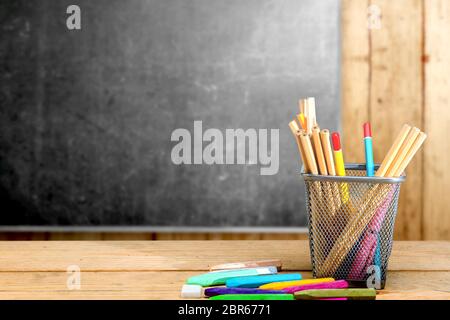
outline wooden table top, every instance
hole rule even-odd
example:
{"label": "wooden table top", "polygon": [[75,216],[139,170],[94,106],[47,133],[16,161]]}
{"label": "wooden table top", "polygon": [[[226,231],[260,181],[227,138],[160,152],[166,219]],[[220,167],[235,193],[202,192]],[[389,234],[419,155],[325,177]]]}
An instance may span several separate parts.
{"label": "wooden table top", "polygon": [[[207,271],[209,265],[214,264],[261,259],[280,259],[283,264],[283,270],[301,272],[305,279],[311,277],[308,241],[260,241],[28,241],[0,241],[0,299],[179,299],[181,286],[188,277]],[[415,242],[395,241],[389,265],[386,288],[378,293],[377,299],[450,299],[450,242]],[[68,266],[78,266],[80,270],[80,289],[69,290],[67,284],[70,275],[67,271]]]}

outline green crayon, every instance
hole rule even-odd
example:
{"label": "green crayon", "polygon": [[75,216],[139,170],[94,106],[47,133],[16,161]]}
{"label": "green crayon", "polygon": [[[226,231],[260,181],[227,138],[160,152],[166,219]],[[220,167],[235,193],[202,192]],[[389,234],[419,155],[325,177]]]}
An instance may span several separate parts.
{"label": "green crayon", "polygon": [[376,297],[376,290],[372,288],[351,288],[349,289],[325,289],[309,290],[299,291],[294,293],[296,299],[308,300],[312,299],[335,298],[347,298],[351,300],[374,300]]}

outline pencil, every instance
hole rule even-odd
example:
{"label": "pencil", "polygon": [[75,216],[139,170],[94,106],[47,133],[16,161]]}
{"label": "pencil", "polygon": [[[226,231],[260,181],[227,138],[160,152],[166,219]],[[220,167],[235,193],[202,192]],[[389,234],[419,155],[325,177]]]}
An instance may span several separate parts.
{"label": "pencil", "polygon": [[332,150],[330,142],[330,137],[329,130],[325,129],[324,129],[320,132],[320,136],[322,145],[327,167],[327,171],[329,175],[334,176],[336,175],[335,166],[334,160],[333,159]]}
{"label": "pencil", "polygon": [[307,173],[309,172],[309,168],[305,159],[304,152],[302,149],[302,145],[300,139],[300,130],[295,120],[294,120],[289,123],[289,126],[293,134],[297,144],[301,159],[304,167],[304,171]]}
{"label": "pencil", "polygon": [[353,247],[375,214],[379,206],[388,194],[391,186],[388,184],[378,184],[366,193],[360,205],[359,209],[353,214],[335,242],[332,248],[329,252],[325,260],[321,266],[322,272],[319,276],[333,276],[346,257],[348,253]]}
{"label": "pencil", "polygon": [[300,124],[301,128],[304,130],[306,130],[306,122],[305,117],[303,113],[300,113],[297,115],[297,119]]}
{"label": "pencil", "polygon": [[[331,147],[329,130],[324,129],[320,131],[320,137],[323,151],[327,168],[328,175],[336,176],[335,165],[333,158],[332,148]],[[326,182],[326,188],[327,193],[330,192],[330,197],[331,213],[333,216],[336,211],[336,208],[339,208],[341,204],[341,201],[338,189],[336,183],[330,182]]]}
{"label": "pencil", "polygon": [[300,99],[299,100],[299,107],[300,113],[301,113],[305,114],[306,112],[305,113],[306,107],[305,109],[306,105],[306,99],[302,99],[304,98]]}
{"label": "pencil", "polygon": [[305,153],[305,159],[309,169],[310,169],[311,173],[316,175],[318,174],[318,170],[317,166],[316,161],[311,143],[309,135],[308,135],[304,132],[300,134],[300,140],[302,148],[302,149]]}
{"label": "pencil", "polygon": [[421,132],[416,139],[413,144],[404,158],[403,162],[399,165],[397,169],[394,173],[393,176],[395,177],[399,177],[403,172],[410,162],[425,140],[427,136],[425,133]]}
{"label": "pencil", "polygon": [[396,139],[388,152],[379,168],[376,172],[375,176],[380,177],[384,177],[392,162],[395,158],[403,142],[407,136],[411,128],[409,125],[405,124],[402,128]]}
{"label": "pencil", "polygon": [[390,177],[394,176],[393,175],[397,170],[403,161],[406,155],[416,139],[419,135],[420,131],[418,128],[414,127],[415,128],[411,128],[401,147],[399,149],[396,156],[389,167],[385,176]]}
{"label": "pencil", "polygon": [[[307,128],[310,130],[314,129],[312,128],[317,125],[316,116],[315,98],[313,97],[309,97],[307,100],[308,109],[310,120],[311,126]],[[308,132],[309,134],[312,132]]]}
{"label": "pencil", "polygon": [[[325,260],[321,266],[322,271],[319,276],[331,276],[336,272],[343,261],[353,247],[376,214],[383,210],[388,210],[381,208],[383,204],[392,194],[392,185],[388,184],[377,184],[365,194],[360,206],[340,234],[338,239],[334,243]],[[422,132],[416,135],[413,131],[410,136],[411,126],[404,125],[383,161],[383,167],[378,170],[376,175],[383,178],[396,158],[402,162],[393,173],[393,176],[399,176],[410,162],[426,138],[426,135]],[[398,156],[399,150],[405,150],[410,143],[406,138],[409,134],[410,138],[414,134],[416,138],[404,156]]]}
{"label": "pencil", "polygon": [[324,155],[320,137],[319,132],[320,134],[320,129],[316,126],[315,126],[312,131],[312,137],[315,154],[317,162],[319,167],[319,171],[321,175],[328,175],[327,167]]}

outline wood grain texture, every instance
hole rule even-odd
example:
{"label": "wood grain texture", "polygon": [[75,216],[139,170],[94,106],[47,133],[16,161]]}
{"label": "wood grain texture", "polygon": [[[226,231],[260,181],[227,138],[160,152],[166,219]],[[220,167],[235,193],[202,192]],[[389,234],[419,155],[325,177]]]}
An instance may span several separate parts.
{"label": "wood grain texture", "polygon": [[[369,109],[374,137],[374,156],[375,162],[380,162],[393,142],[395,137],[405,122],[423,129],[422,118],[423,114],[422,65],[422,44],[423,40],[422,25],[422,0],[372,0],[370,4],[378,6],[381,11],[381,29],[370,29],[371,67],[370,90],[370,104]],[[422,172],[421,168],[422,157],[419,152],[407,170],[407,181],[402,185],[395,231],[395,238],[404,240],[421,239],[422,211]]]}
{"label": "wood grain texture", "polygon": [[141,240],[305,240],[309,238],[307,232],[301,233],[213,233],[163,233],[141,232],[110,232],[106,233],[90,232],[4,232],[0,233],[0,240],[17,241],[36,240],[41,241],[48,240],[71,241],[76,241],[85,240],[89,241],[98,240],[130,241]]}
{"label": "wood grain texture", "polygon": [[[291,271],[301,272],[304,278],[311,278],[307,241],[150,241],[97,241],[65,242],[53,241],[51,242],[0,242],[0,299],[180,299],[179,295],[181,287],[188,277],[206,271],[209,263],[237,261],[245,259],[258,259],[262,257],[279,257],[285,267]],[[388,274],[386,288],[378,293],[377,299],[450,299],[450,242],[396,242],[393,250],[390,270]],[[67,286],[68,274],[66,268],[68,263],[79,265],[81,270],[80,290],[69,290]]]}
{"label": "wood grain texture", "polygon": [[[0,299],[23,299],[27,298],[38,299],[180,299],[180,293],[181,287],[188,277],[198,274],[198,272],[174,271],[176,272],[81,272],[81,290],[69,290],[66,285],[67,279],[67,274],[63,272],[4,272],[0,273]],[[395,271],[389,272],[386,289],[378,292],[377,299],[383,300],[388,299],[411,299],[415,298],[450,299],[450,292],[444,292],[450,288],[450,272],[412,272]],[[300,270],[303,277],[307,279],[312,277],[311,272]]]}
{"label": "wood grain texture", "polygon": [[[282,260],[284,270],[311,270],[308,241],[295,240],[273,241],[256,240],[258,241],[82,241],[68,241],[0,242],[0,272],[13,271],[65,271],[69,265],[78,265],[83,271],[158,271],[162,270],[185,271],[207,271],[210,265],[232,262],[271,259],[278,259]],[[450,271],[450,242],[406,242],[398,241],[394,243],[388,270],[397,271]]]}
{"label": "wood grain texture", "polygon": [[342,112],[343,134],[343,144],[345,152],[345,160],[348,162],[364,162],[364,150],[361,146],[361,139],[359,139],[363,123],[369,120],[369,82],[370,78],[369,59],[370,54],[369,45],[369,31],[367,27],[367,16],[368,0],[342,0],[342,7],[341,21],[342,39]]}
{"label": "wood grain texture", "polygon": [[450,84],[449,80],[450,68],[450,48],[448,44],[448,35],[450,31],[450,2],[443,0],[425,1],[425,34],[426,44],[425,49],[426,53],[425,66],[425,130],[428,136],[424,144],[424,200],[423,223],[423,233],[424,239],[450,239],[450,216],[447,211],[449,207],[450,199],[447,194],[450,187],[450,174],[446,168],[450,160],[450,146],[447,139],[450,135],[450,112],[449,108],[450,98]]}

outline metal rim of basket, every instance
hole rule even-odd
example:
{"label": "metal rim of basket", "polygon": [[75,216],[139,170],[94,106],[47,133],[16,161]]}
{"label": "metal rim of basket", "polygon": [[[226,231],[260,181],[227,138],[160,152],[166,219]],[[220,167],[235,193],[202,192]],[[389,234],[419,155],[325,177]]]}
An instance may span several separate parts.
{"label": "metal rim of basket", "polygon": [[[405,181],[406,177],[405,172],[399,177],[392,177],[388,178],[384,177],[378,177],[356,176],[330,176],[310,174],[304,172],[304,168],[302,165],[301,174],[305,181],[317,181],[340,182],[357,182],[370,183],[393,184],[399,184]],[[345,163],[345,169],[350,170],[366,170],[365,164],[357,163]],[[380,164],[375,164],[375,170],[379,168]]]}

